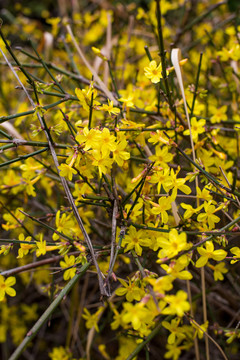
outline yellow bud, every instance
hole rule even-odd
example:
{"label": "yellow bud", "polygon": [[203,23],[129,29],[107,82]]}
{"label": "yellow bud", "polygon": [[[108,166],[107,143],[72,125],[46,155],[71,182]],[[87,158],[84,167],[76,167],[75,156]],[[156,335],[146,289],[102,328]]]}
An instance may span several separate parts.
{"label": "yellow bud", "polygon": [[93,50],[94,54],[101,58],[102,60],[107,61],[108,61],[108,58],[102,54],[101,50],[95,47],[92,47],[92,52]]}
{"label": "yellow bud", "polygon": [[122,166],[123,170],[126,170],[124,171],[128,170],[129,166],[128,161],[124,161]]}
{"label": "yellow bud", "polygon": [[[184,59],[182,59],[179,63],[180,66],[182,66],[189,60],[186,58]],[[169,67],[171,68],[167,68],[167,71],[171,72],[174,71],[174,67]]]}

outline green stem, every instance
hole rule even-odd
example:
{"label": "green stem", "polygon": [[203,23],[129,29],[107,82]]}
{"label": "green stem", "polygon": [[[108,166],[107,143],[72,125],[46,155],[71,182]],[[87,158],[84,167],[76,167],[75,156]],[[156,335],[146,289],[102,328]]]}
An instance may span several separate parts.
{"label": "green stem", "polygon": [[8,149],[12,148],[17,147],[16,144],[12,143],[12,142],[11,140],[11,144],[5,145],[1,147],[0,148],[0,153],[1,153]]}
{"label": "green stem", "polygon": [[147,55],[150,62],[152,61],[152,57],[149,50],[148,46],[144,46],[144,49]]}
{"label": "green stem", "polygon": [[70,132],[72,136],[72,137],[77,144],[78,146],[79,144],[80,143],[76,140],[75,135],[75,134],[77,131],[74,126],[73,126],[69,120],[69,119],[66,115],[62,110],[61,108],[60,111],[62,113],[63,117],[63,119],[67,125]]}
{"label": "green stem", "polygon": [[146,276],[144,269],[138,258],[138,257],[135,251],[133,250],[131,250],[131,253],[134,259],[135,263],[136,263],[141,274],[143,278]]}
{"label": "green stem", "polygon": [[114,266],[118,255],[121,248],[122,240],[123,240],[125,236],[125,232],[126,228],[123,226],[122,226],[120,231],[118,243],[117,244],[115,253],[112,261],[109,268],[108,273],[108,278],[110,277],[113,271]]}
{"label": "green stem", "polygon": [[[94,96],[93,91],[91,95],[91,100],[89,108],[89,117],[88,128],[90,131],[91,127],[92,118],[93,110],[93,104]],[[93,79],[92,80],[93,82]]]}
{"label": "green stem", "polygon": [[138,191],[135,199],[127,215],[127,221],[128,221],[133,210],[137,202],[139,197],[140,197],[141,192],[145,182],[146,177],[144,177],[140,187]]}
{"label": "green stem", "polygon": [[11,140],[12,140],[13,137],[2,130],[0,130],[0,134],[1,134]]}
{"label": "green stem", "polygon": [[82,200],[78,200],[78,202],[84,204],[88,205],[97,206],[108,208],[109,208],[109,205],[103,203],[95,202],[86,201]]}
{"label": "green stem", "polygon": [[41,149],[26,155],[20,155],[19,157],[8,161],[0,164],[0,168],[6,166],[15,162],[16,162],[27,159],[27,158],[32,157],[48,150],[50,148],[46,147],[42,149]]}
{"label": "green stem", "polygon": [[142,178],[139,182],[133,189],[124,199],[122,202],[122,206],[124,206],[126,203],[131,197],[137,189],[140,185],[141,187],[141,185],[144,180],[144,178]]}
{"label": "green stem", "polygon": [[156,0],[157,15],[158,29],[158,36],[159,48],[162,66],[162,70],[164,83],[167,96],[170,107],[172,110],[172,101],[168,83],[166,66],[165,55],[164,45],[163,36],[162,30],[161,17],[160,0]]}
{"label": "green stem", "polygon": [[107,197],[101,196],[97,196],[85,194],[86,195],[82,195],[82,196],[84,199],[97,200],[109,201],[109,198]]}
{"label": "green stem", "polygon": [[30,40],[30,43],[34,51],[38,58],[38,59],[41,63],[46,71],[63,94],[65,94],[65,92],[61,85],[57,80],[50,70],[49,69],[46,63],[45,62],[40,56],[32,40]]}
{"label": "green stem", "polygon": [[109,72],[112,82],[114,86],[114,89],[116,93],[118,98],[120,98],[120,95],[118,91],[115,79],[113,75],[112,69],[111,67],[110,60],[107,61],[108,64]]}
{"label": "green stem", "polygon": [[[0,143],[6,143],[8,142],[12,144],[0,147],[0,151],[12,147],[16,147],[21,145],[26,146],[26,145],[40,147],[46,147],[48,146],[48,142],[35,141],[19,140],[15,142],[14,140],[0,140]],[[69,145],[59,144],[56,143],[54,144],[55,148],[67,149],[73,146]]]}
{"label": "green stem", "polygon": [[64,297],[65,297],[79,279],[85,274],[88,269],[90,265],[90,263],[85,263],[78,272],[68,283],[62,290],[58,296],[57,297],[46,310],[27,334],[23,341],[21,343],[10,357],[9,360],[17,360],[31,340],[33,340],[43,325],[48,319],[59,305]]}
{"label": "green stem", "polygon": [[[126,360],[130,360],[134,359],[137,355],[145,346],[146,345],[157,335],[160,330],[162,326],[163,325],[159,322],[157,326],[154,329],[147,337],[147,338],[138,345],[132,353],[128,356]],[[167,321],[169,317],[168,316],[165,320]],[[10,359],[8,360],[12,360],[14,359]]]}
{"label": "green stem", "polygon": [[127,215],[127,220],[129,220],[129,218],[137,202],[139,197],[140,197],[141,191],[144,185],[146,178],[148,174],[152,168],[154,164],[153,162],[147,169],[142,180],[142,182],[138,191],[136,195],[136,197]]}
{"label": "green stem", "polygon": [[195,103],[195,99],[196,101],[198,87],[200,74],[202,59],[203,53],[200,53],[200,57],[199,60],[197,76],[195,86],[193,98],[191,110],[189,118],[190,118],[191,121],[191,117],[192,119]]}
{"label": "green stem", "polygon": [[[27,111],[21,113],[13,114],[14,115],[4,116],[0,117],[0,124],[6,121],[20,117],[30,115],[34,113],[35,113],[35,109]],[[57,106],[62,103],[66,101],[71,100],[71,98],[67,95],[62,99],[56,102],[42,107],[44,110],[48,110],[49,109]]]}
{"label": "green stem", "polygon": [[[21,243],[25,244],[36,245],[36,241],[26,241],[22,240],[10,239],[0,239],[0,242],[16,244],[21,244]],[[51,242],[46,242],[46,245],[50,245],[52,246],[57,245],[57,243]],[[32,236],[31,234],[30,236]]]}

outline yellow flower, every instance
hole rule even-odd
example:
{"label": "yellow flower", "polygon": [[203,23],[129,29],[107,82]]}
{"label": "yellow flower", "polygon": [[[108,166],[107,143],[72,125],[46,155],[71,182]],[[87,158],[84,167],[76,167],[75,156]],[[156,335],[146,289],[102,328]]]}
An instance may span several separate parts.
{"label": "yellow flower", "polygon": [[118,99],[118,101],[123,102],[123,108],[125,107],[127,108],[132,107],[134,106],[133,99],[134,97],[132,93],[131,95],[129,95],[126,97],[122,97]]}
{"label": "yellow flower", "polygon": [[112,310],[114,314],[113,317],[113,323],[112,321],[111,326],[112,330],[116,330],[118,327],[122,325],[122,316],[113,306]]}
{"label": "yellow flower", "polygon": [[150,135],[150,139],[149,137],[148,142],[155,144],[159,143],[163,143],[167,145],[169,144],[169,141],[163,133],[162,131],[158,130],[155,131],[157,132],[151,132]]}
{"label": "yellow flower", "polygon": [[[71,215],[68,215],[65,213],[60,216],[60,211],[58,211],[56,215],[55,223],[56,225],[56,230],[59,232],[64,234],[65,235],[70,236],[72,232],[72,228],[74,227],[74,222],[71,217]],[[58,238],[59,240],[59,235],[56,233],[54,233],[52,237],[52,238],[55,242]]]}
{"label": "yellow flower", "polygon": [[115,151],[117,147],[116,139],[114,135],[111,135],[109,130],[108,128],[104,128],[102,132],[100,133],[99,138],[99,146],[101,150],[102,154],[102,157],[106,157],[109,155],[110,151]]}
{"label": "yellow flower", "polygon": [[183,334],[183,329],[180,327],[179,326],[180,318],[175,318],[171,320],[171,323],[166,322],[168,321],[163,321],[162,324],[163,327],[170,331],[170,335],[168,337],[168,344],[172,344],[175,342],[176,338],[180,338],[183,339],[185,338],[185,334]]}
{"label": "yellow flower", "polygon": [[[194,143],[198,141],[198,135],[203,133],[205,132],[205,128],[206,120],[204,119],[200,119],[198,122],[195,116],[191,120],[191,132]],[[190,130],[188,129],[183,132],[184,135],[188,135],[190,134]]]}
{"label": "yellow flower", "polygon": [[167,273],[168,274],[173,277],[176,278],[183,280],[190,280],[192,279],[192,275],[189,271],[185,270],[182,270],[187,266],[184,264],[179,263],[181,262],[171,262],[169,266],[166,264],[161,265],[161,266]]}
{"label": "yellow flower", "polygon": [[45,21],[52,26],[52,34],[55,38],[57,35],[58,31],[60,28],[59,23],[61,22],[61,18],[60,17],[57,17],[53,18],[49,18]]}
{"label": "yellow flower", "polygon": [[[136,204],[132,210],[130,217],[130,218],[133,222],[137,220],[138,217],[142,215],[142,212],[143,202],[141,198],[137,204]],[[126,212],[128,213],[130,210],[132,206],[132,204],[127,204],[125,207]]]}
{"label": "yellow flower", "polygon": [[229,61],[227,60],[231,59],[235,61],[239,61],[238,60],[240,56],[240,48],[239,44],[234,44],[233,47],[228,50],[227,48],[223,47],[222,50],[217,53],[220,57],[221,61]]}
{"label": "yellow flower", "polygon": [[13,229],[17,228],[21,225],[18,223],[23,221],[25,217],[25,215],[20,211],[18,210],[24,210],[24,209],[20,207],[13,211],[13,215],[9,213],[7,213],[3,214],[3,219],[8,222],[7,223],[1,225],[3,229],[7,231]]}
{"label": "yellow flower", "polygon": [[0,248],[0,256],[1,254],[8,255],[9,251],[12,249],[12,245],[10,244],[8,245],[1,245]]}
{"label": "yellow flower", "polygon": [[208,321],[207,321],[204,323],[200,325],[198,325],[193,319],[189,321],[191,322],[191,323],[194,329],[195,327],[196,331],[194,335],[194,339],[197,335],[199,339],[202,339],[205,332],[207,331],[208,327]]}
{"label": "yellow flower", "polygon": [[84,150],[85,151],[86,151],[92,148],[92,149],[96,149],[94,148],[98,147],[100,138],[100,131],[97,129],[90,129],[89,131],[88,127],[85,127],[85,128],[81,130],[79,134],[76,136],[76,140],[81,144],[85,143]]}
{"label": "yellow flower", "polygon": [[189,311],[190,307],[190,305],[188,301],[186,301],[187,299],[187,295],[183,290],[179,290],[176,295],[166,295],[164,299],[168,304],[169,302],[169,306],[164,309],[163,308],[162,314],[175,315],[182,317],[184,314],[184,312]]}
{"label": "yellow flower", "polygon": [[206,203],[205,201],[204,206],[205,213],[200,213],[197,218],[197,221],[200,222],[207,222],[210,230],[214,228],[215,227],[215,223],[218,223],[220,220],[220,218],[214,214],[217,210],[214,205],[211,204],[211,202]]}
{"label": "yellow flower", "polygon": [[135,281],[131,281],[131,279],[129,279],[129,283],[121,279],[119,279],[120,283],[124,286],[123,287],[119,287],[115,292],[116,295],[121,296],[125,295],[128,302],[132,302],[133,300],[140,301],[144,294],[144,290],[141,288],[140,288],[137,286]]}
{"label": "yellow flower", "polygon": [[127,145],[127,141],[126,140],[120,141],[122,142],[117,143],[116,148],[113,152],[113,157],[115,162],[121,167],[123,166],[124,161],[128,160],[130,157],[130,153],[125,151],[124,151]]}
{"label": "yellow flower", "polygon": [[30,177],[38,170],[42,169],[43,167],[43,165],[38,163],[34,158],[29,158],[23,163],[25,164],[20,165],[20,168],[23,172],[23,176],[25,179]]}
{"label": "yellow flower", "polygon": [[16,278],[14,277],[9,277],[5,280],[3,276],[1,274],[0,276],[0,301],[3,301],[5,294],[7,294],[12,297],[13,297],[16,295],[16,291],[10,286],[13,286],[16,282]]}
{"label": "yellow flower", "polygon": [[70,279],[74,277],[77,269],[75,268],[77,267],[73,267],[75,264],[75,259],[74,255],[69,256],[67,255],[64,256],[64,261],[60,261],[60,264],[61,268],[70,268],[66,270],[65,269],[63,277],[65,281],[66,280]]}
{"label": "yellow flower", "polygon": [[96,313],[92,314],[89,312],[87,308],[84,308],[84,314],[81,316],[86,320],[86,326],[89,330],[90,329],[93,327],[95,328],[97,332],[99,332],[98,323],[100,317],[102,312],[103,312],[104,308],[100,306]]}
{"label": "yellow flower", "polygon": [[226,111],[227,113],[227,106],[225,105],[219,108],[215,108],[217,107],[212,106],[211,111],[213,114],[210,119],[212,123],[220,123],[222,121],[226,121],[228,117],[227,116]]}
{"label": "yellow flower", "polygon": [[196,267],[202,267],[206,265],[209,259],[211,259],[211,258],[217,261],[221,261],[222,260],[227,256],[227,252],[221,249],[217,250],[214,250],[214,246],[212,241],[208,241],[205,243],[205,247],[206,248],[202,247],[197,248],[198,253],[202,256],[197,260],[196,265]]}
{"label": "yellow flower", "polygon": [[96,150],[92,151],[92,160],[93,158],[92,165],[98,167],[100,177],[102,177],[103,172],[104,174],[110,169],[112,165],[113,159],[104,157],[103,156],[99,150]]}
{"label": "yellow flower", "polygon": [[153,206],[150,213],[158,215],[160,214],[162,223],[166,224],[168,221],[168,215],[167,210],[170,210],[171,208],[172,199],[171,197],[167,197],[163,196],[159,198],[158,203],[150,202]]}
{"label": "yellow flower", "polygon": [[131,303],[127,302],[123,304],[124,308],[124,312],[125,312],[122,318],[123,322],[127,324],[127,323],[131,323],[132,325],[134,330],[137,330],[141,328],[141,326],[145,325],[145,323],[151,321],[152,316],[151,315],[151,314],[147,309],[143,307],[144,303],[138,303],[134,305]]}
{"label": "yellow flower", "polygon": [[51,360],[68,360],[72,359],[72,354],[69,349],[66,349],[62,346],[58,347],[54,347],[51,353],[48,354]]}
{"label": "yellow flower", "polygon": [[237,262],[239,259],[240,261],[240,248],[238,247],[234,247],[229,250],[236,256],[234,256],[232,257],[237,259],[235,260],[233,260],[229,263],[233,264]]}
{"label": "yellow flower", "polygon": [[71,182],[73,174],[77,174],[77,171],[71,167],[71,166],[64,163],[62,164],[57,168],[60,170],[60,176],[65,177],[69,179]]}
{"label": "yellow flower", "polygon": [[95,107],[101,104],[98,101],[94,100],[96,98],[97,94],[97,90],[94,88],[93,87],[93,82],[91,82],[88,88],[82,90],[77,88],[75,89],[75,93],[79,100],[83,108],[88,112],[92,103],[92,107]]}
{"label": "yellow flower", "polygon": [[220,281],[224,280],[224,278],[223,274],[227,273],[228,271],[229,270],[225,267],[225,263],[223,262],[221,262],[219,263],[214,266],[210,264],[207,265],[214,271],[214,279],[215,281],[222,280]]}
{"label": "yellow flower", "polygon": [[[201,190],[198,186],[197,189],[197,197],[200,199],[204,199],[202,200],[208,201],[212,200],[212,196],[209,190],[208,191],[205,187]],[[210,185],[207,186],[210,187]],[[212,202],[213,204],[213,201]]]}
{"label": "yellow flower", "polygon": [[21,179],[16,173],[15,171],[11,170],[7,170],[4,177],[3,175],[2,177],[3,183],[0,187],[1,191],[10,187],[12,187],[11,191],[14,195],[17,194],[20,188],[21,187],[17,185],[20,185]]}
{"label": "yellow flower", "polygon": [[149,66],[144,68],[144,74],[147,78],[151,80],[152,83],[158,83],[162,77],[162,66],[161,62],[157,67],[157,64],[155,60],[154,60],[150,62]]}
{"label": "yellow flower", "polygon": [[201,210],[203,206],[203,205],[200,206],[195,209],[190,205],[189,204],[181,203],[181,207],[186,210],[184,213],[184,219],[188,219],[192,217],[193,215],[194,214]]}
{"label": "yellow flower", "polygon": [[166,192],[165,185],[166,182],[167,184],[169,177],[169,168],[164,168],[164,170],[160,170],[162,169],[161,166],[159,170],[159,168],[154,168],[154,172],[152,176],[151,177],[150,182],[156,184],[157,182],[157,190],[159,194],[162,186]]}
{"label": "yellow flower", "polygon": [[118,115],[120,113],[120,109],[116,107],[113,106],[113,101],[110,101],[108,98],[108,104],[103,104],[102,107],[99,107],[100,110],[103,110],[108,112],[110,116],[111,115]]}
{"label": "yellow flower", "polygon": [[[128,235],[125,236],[122,243],[122,247],[125,247],[124,252],[126,252],[132,249],[133,249],[136,251],[137,255],[141,256],[142,252],[142,247],[140,246],[145,246],[149,243],[148,242],[150,243],[150,239],[147,239],[146,240],[144,231],[142,230],[137,231],[134,226],[130,226]],[[126,246],[127,244],[127,248]]]}
{"label": "yellow flower", "polygon": [[158,294],[165,294],[166,291],[170,291],[173,287],[172,283],[174,279],[169,276],[163,276],[156,279],[148,279],[148,281],[153,287],[154,292]]}
{"label": "yellow flower", "polygon": [[177,195],[177,191],[178,189],[183,192],[183,193],[188,195],[191,193],[191,189],[189,186],[185,185],[186,179],[182,178],[177,178],[178,172],[179,174],[180,169],[177,170],[175,174],[173,169],[171,169],[171,171],[170,175],[166,181],[165,180],[164,187],[165,191],[168,192],[172,189],[173,191],[172,196],[174,199]]}
{"label": "yellow flower", "polygon": [[[185,250],[191,245],[187,243],[187,238],[186,233],[183,232],[179,235],[176,229],[172,229],[169,233],[169,239],[167,239],[163,237],[159,241],[159,246],[164,250],[160,250],[158,257],[162,258],[167,256],[168,257],[172,257],[176,256],[179,252]],[[160,258],[157,262],[161,262]]]}
{"label": "yellow flower", "polygon": [[168,167],[167,163],[169,163],[173,158],[173,154],[172,154],[168,152],[168,148],[167,146],[163,146],[162,149],[158,144],[155,149],[155,155],[150,156],[149,159],[153,161],[155,161],[155,165],[156,165],[160,166],[164,168]]}
{"label": "yellow flower", "polygon": [[47,250],[46,247],[46,240],[43,240],[43,234],[40,234],[40,241],[38,242],[36,242],[37,248],[36,252],[36,256],[38,257],[42,255],[45,255]]}
{"label": "yellow flower", "polygon": [[[22,243],[21,242],[20,247],[18,251],[18,255],[17,258],[21,258],[26,255],[28,254],[29,250],[30,250],[35,246],[27,243]],[[19,236],[19,240],[22,241],[30,242],[31,241],[31,237],[29,236],[25,239],[24,235],[22,232]]]}
{"label": "yellow flower", "polygon": [[75,182],[74,187],[75,185],[75,189],[73,193],[73,196],[76,198],[75,201],[83,200],[83,195],[90,194],[92,190],[90,186],[82,180],[82,181],[80,180],[79,182]]}

